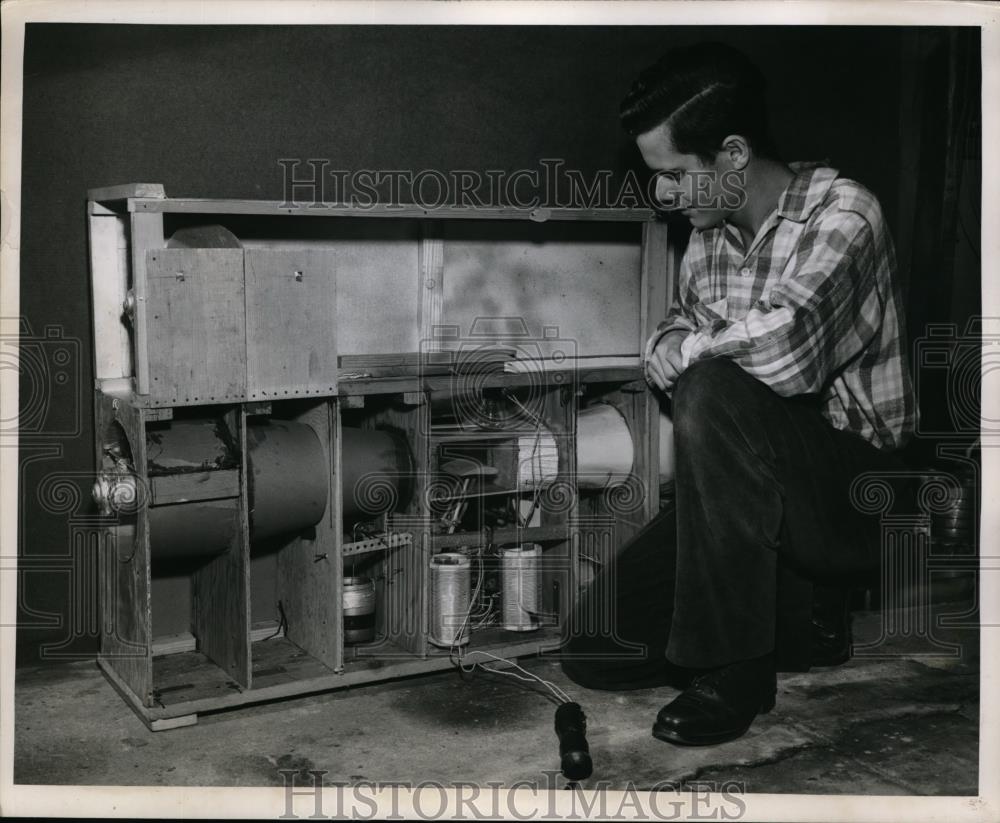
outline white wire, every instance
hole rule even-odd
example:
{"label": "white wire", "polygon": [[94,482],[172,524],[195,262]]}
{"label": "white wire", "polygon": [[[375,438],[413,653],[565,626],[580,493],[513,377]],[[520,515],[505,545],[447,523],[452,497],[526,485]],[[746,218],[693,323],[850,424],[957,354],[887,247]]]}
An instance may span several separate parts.
{"label": "white wire", "polygon": [[[455,652],[459,652],[459,661],[461,660],[461,647],[458,642],[461,638],[466,626],[469,622],[472,611],[482,585],[484,577],[483,561],[482,557],[483,547],[477,547],[476,553],[478,564],[478,577],[476,587],[471,596],[469,602],[465,617],[458,631],[453,637],[452,643],[448,654],[454,663]],[[459,662],[459,667],[461,668],[461,663]]]}
{"label": "white wire", "polygon": [[[564,702],[573,702],[567,693],[554,684],[525,669],[512,660],[500,657],[484,650],[472,650],[463,655],[463,659],[474,654],[480,654],[511,666],[524,674],[532,681],[536,681],[547,687],[557,698]],[[481,663],[473,663],[471,669],[462,669],[467,672],[472,672],[477,665],[485,670],[493,673],[516,677],[517,679],[529,682],[525,678],[515,674],[489,667]]]}

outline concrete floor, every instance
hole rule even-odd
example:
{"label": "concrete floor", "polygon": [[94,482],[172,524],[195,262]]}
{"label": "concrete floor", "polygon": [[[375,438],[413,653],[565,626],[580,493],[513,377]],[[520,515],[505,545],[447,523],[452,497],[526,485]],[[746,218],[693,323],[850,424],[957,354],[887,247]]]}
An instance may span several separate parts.
{"label": "concrete floor", "polygon": [[[539,691],[498,675],[478,674],[465,681],[454,671],[203,716],[196,726],[152,734],[117,695],[91,661],[51,666],[35,665],[18,669],[16,685],[15,783],[42,784],[229,786],[283,785],[279,769],[322,769],[328,781],[504,781],[528,780],[546,786],[544,773],[558,769],[558,745],[552,727],[554,707]],[[779,677],[778,705],[739,740],[709,748],[677,748],[653,739],[649,731],[657,710],[676,693],[666,688],[618,694],[585,691],[564,678],[556,661],[533,659],[524,665],[563,687],[587,711],[595,772],[584,785],[647,788],[661,781],[690,785],[692,781],[740,781],[746,792],[905,795],[977,795],[979,677],[977,628],[935,629],[936,638],[959,644],[957,657],[937,652],[928,640],[914,637],[891,638],[878,648],[884,659],[856,658],[842,667]],[[855,642],[879,638],[882,617],[870,612],[855,616]],[[936,606],[939,612],[962,611],[954,606]]]}

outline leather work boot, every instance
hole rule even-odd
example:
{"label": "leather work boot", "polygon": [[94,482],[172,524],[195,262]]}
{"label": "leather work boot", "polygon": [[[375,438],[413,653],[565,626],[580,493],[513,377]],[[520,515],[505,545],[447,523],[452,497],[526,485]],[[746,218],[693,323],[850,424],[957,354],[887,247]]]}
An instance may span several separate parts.
{"label": "leather work boot", "polygon": [[659,711],[652,733],[654,737],[674,744],[695,746],[717,744],[738,738],[746,732],[759,712],[767,713],[775,706],[776,682],[773,654],[738,662],[696,676],[689,687]]}

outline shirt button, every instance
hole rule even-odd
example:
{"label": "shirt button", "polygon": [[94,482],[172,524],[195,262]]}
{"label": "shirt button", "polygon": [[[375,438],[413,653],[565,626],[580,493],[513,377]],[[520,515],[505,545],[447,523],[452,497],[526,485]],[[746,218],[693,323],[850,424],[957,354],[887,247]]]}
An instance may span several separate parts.
{"label": "shirt button", "polygon": [[747,267],[743,267],[740,271],[740,275],[743,277],[749,277],[751,274],[751,269]]}

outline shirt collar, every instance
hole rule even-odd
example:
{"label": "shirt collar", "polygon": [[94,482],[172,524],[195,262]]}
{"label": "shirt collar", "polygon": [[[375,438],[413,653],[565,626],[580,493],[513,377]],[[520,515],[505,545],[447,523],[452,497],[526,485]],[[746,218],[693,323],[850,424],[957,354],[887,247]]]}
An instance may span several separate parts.
{"label": "shirt collar", "polygon": [[818,205],[823,201],[838,174],[838,170],[829,167],[819,162],[790,162],[788,167],[796,174],[779,199],[776,211],[779,216],[798,222],[805,222]]}

